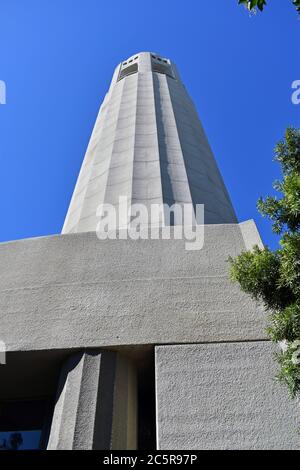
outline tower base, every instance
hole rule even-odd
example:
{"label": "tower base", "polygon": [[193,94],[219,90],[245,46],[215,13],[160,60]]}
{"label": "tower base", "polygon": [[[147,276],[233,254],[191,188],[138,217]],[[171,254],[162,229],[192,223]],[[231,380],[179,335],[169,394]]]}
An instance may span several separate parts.
{"label": "tower base", "polygon": [[[111,240],[99,241],[94,233],[69,234],[0,244],[0,339],[6,346],[6,365],[0,366],[0,406],[5,407],[11,400],[32,402],[43,397],[50,403],[43,426],[43,445],[52,448],[129,448],[154,445],[153,428],[157,433],[157,448],[162,449],[299,449],[297,406],[288,397],[285,389],[275,382],[274,346],[265,338],[266,312],[228,279],[228,257],[262,244],[254,222],[250,221],[241,224],[213,225],[205,226],[204,248],[198,251],[185,251],[185,240]],[[153,406],[153,415],[147,414],[148,402]],[[101,411],[105,410],[105,418],[99,419]]]}

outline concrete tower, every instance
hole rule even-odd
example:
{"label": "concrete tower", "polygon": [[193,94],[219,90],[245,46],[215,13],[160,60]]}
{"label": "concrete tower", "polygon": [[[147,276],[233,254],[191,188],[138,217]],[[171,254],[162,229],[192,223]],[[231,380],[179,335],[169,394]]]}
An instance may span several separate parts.
{"label": "concrete tower", "polygon": [[120,196],[126,197],[128,205],[141,203],[147,206],[154,203],[172,205],[176,203],[205,204],[205,224],[237,223],[236,217],[220,173],[193,104],[180,78],[176,67],[170,60],[154,54],[144,52],[135,55],[118,65],[114,73],[111,85],[102,105],[90,140],[63,229],[63,233],[95,231],[97,222],[96,211],[99,204],[108,203],[118,206]]}
{"label": "concrete tower", "polygon": [[[6,365],[0,365],[0,440],[3,432],[40,432],[37,447],[51,449],[283,449],[299,449],[298,420],[297,408],[275,381],[274,346],[266,338],[266,312],[229,281],[227,259],[262,243],[253,220],[238,223],[221,177],[193,105],[180,79],[174,63],[156,54],[142,53],[133,56],[118,66],[100,111],[86,154],[61,235],[24,240],[0,244],[0,352],[6,350]],[[120,196],[125,197],[128,204],[178,203],[205,204],[204,247],[193,252],[186,250],[185,239],[98,239],[95,234],[98,204],[107,203],[118,206]],[[164,227],[166,220],[157,220],[162,226],[161,231],[173,233],[179,227]],[[126,215],[125,207],[118,208]]]}

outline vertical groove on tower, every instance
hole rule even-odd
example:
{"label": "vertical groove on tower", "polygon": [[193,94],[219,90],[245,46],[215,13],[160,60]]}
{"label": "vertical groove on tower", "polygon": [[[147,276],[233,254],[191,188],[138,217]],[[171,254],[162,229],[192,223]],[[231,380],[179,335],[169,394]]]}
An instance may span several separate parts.
{"label": "vertical groove on tower", "polygon": [[161,173],[163,192],[163,199],[164,203],[171,205],[175,203],[192,203],[191,193],[190,193],[187,175],[176,123],[171,101],[167,80],[171,80],[166,75],[154,73],[154,81],[156,113],[158,133],[160,158]]}
{"label": "vertical groove on tower", "polygon": [[134,153],[134,145],[136,130],[136,118],[137,84],[138,76],[136,73],[123,82],[124,84],[122,90],[118,115],[117,118],[115,132],[109,137],[113,140],[108,177],[104,198],[104,204],[112,204],[120,210],[123,208],[119,206],[119,200],[120,196],[125,197],[129,206],[132,199],[132,181]]}
{"label": "vertical groove on tower", "polygon": [[230,199],[215,160],[193,104],[185,89],[179,81],[168,80],[169,92],[176,123],[184,160],[187,172],[188,184],[192,197],[193,204],[204,204],[205,208],[205,224],[226,223],[236,223],[237,221]]}
{"label": "vertical groove on tower", "polygon": [[[107,123],[107,119],[106,119],[110,109],[104,101],[99,111],[95,125],[88,146],[75,187],[70,204],[67,216],[64,223],[62,233],[70,233],[80,231],[79,226],[88,190],[91,184],[92,174],[97,156],[98,150],[98,144],[101,140],[104,128]],[[104,170],[102,174],[106,174]]]}
{"label": "vertical groove on tower", "polygon": [[142,204],[149,209],[151,204],[162,204],[163,200],[160,167],[160,158],[158,142],[156,116],[154,97],[154,92],[153,77],[152,73],[138,74],[137,98],[136,117],[136,127],[134,149],[133,176],[132,187],[132,204],[138,203]]}

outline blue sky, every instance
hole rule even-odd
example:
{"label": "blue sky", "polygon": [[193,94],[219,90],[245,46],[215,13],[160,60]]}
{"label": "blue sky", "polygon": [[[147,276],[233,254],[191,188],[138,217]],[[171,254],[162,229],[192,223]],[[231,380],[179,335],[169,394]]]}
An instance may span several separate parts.
{"label": "blue sky", "polygon": [[1,160],[0,183],[0,241],[54,234],[60,232],[89,138],[100,104],[109,85],[114,67],[121,61],[137,52],[150,50],[171,58],[178,66],[183,80],[195,103],[229,191],[240,221],[255,218],[264,242],[275,248],[278,240],[272,235],[269,222],[261,218],[256,210],[256,201],[260,195],[272,194],[272,181],[280,176],[278,166],[272,161],[273,149],[288,125],[300,127],[300,107],[291,103],[291,83],[300,77],[300,23],[290,0],[272,0],[264,13],[251,18],[243,8],[237,6],[237,0],[143,0],[0,0],[1,23],[0,32],[0,79],[7,83],[7,105],[0,105],[0,156]]}

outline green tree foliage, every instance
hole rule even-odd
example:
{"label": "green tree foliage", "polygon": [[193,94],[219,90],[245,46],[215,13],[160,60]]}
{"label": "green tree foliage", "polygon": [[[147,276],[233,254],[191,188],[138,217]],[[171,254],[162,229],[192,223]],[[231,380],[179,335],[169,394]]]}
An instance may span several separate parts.
{"label": "green tree foliage", "polygon": [[[261,12],[267,4],[266,0],[239,0],[239,2],[238,3],[243,5],[250,11],[256,11],[256,9],[259,9]],[[292,0],[292,2],[296,8],[296,9],[300,15],[300,0]]]}
{"label": "green tree foliage", "polygon": [[274,232],[281,235],[280,248],[273,252],[267,248],[263,249],[256,247],[251,251],[243,253],[235,259],[230,258],[231,268],[231,279],[239,283],[243,291],[250,294],[254,299],[261,301],[270,313],[270,324],[268,332],[271,339],[283,345],[282,352],[278,353],[277,357],[280,367],[278,378],[288,386],[290,392],[293,398],[300,392],[300,130],[289,128],[286,132],[284,140],[278,144],[275,150],[275,160],[280,163],[282,170],[282,181],[275,182],[274,187],[281,194],[280,197],[269,197],[258,200],[258,208],[262,215],[269,218],[272,222]]}

